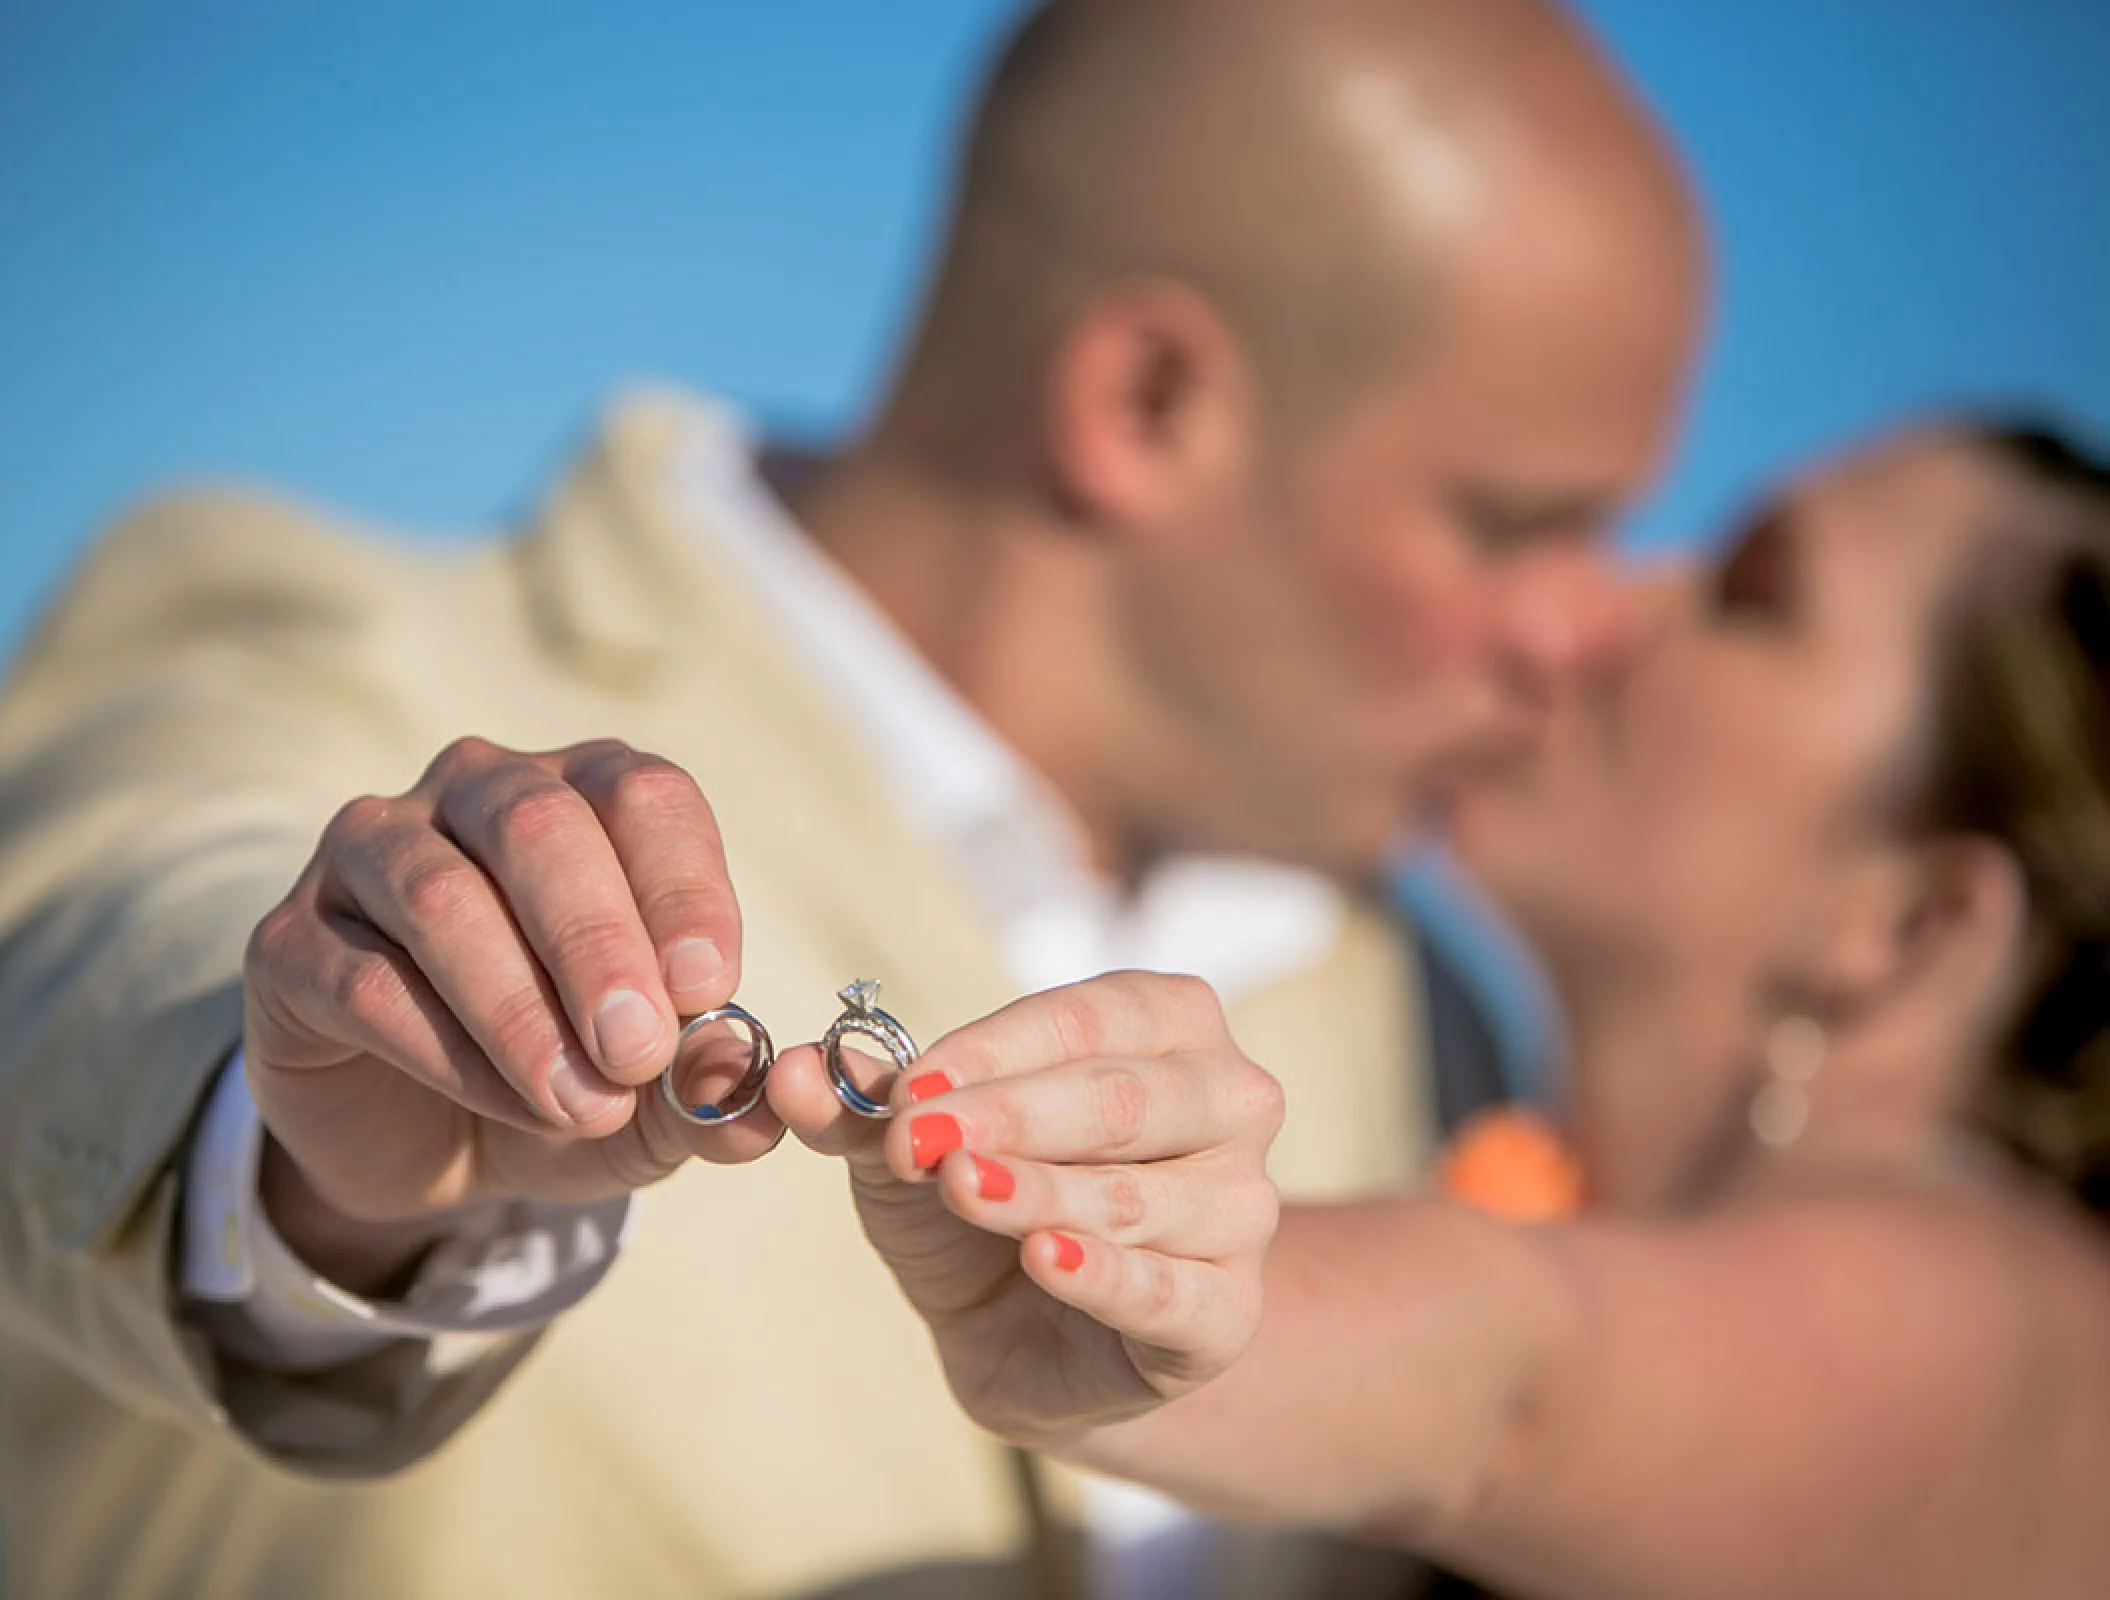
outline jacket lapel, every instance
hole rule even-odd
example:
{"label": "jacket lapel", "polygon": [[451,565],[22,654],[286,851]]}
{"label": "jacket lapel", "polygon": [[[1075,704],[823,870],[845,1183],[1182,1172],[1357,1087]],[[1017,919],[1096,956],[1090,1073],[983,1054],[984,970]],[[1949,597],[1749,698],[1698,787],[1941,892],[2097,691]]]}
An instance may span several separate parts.
{"label": "jacket lapel", "polygon": [[[825,925],[849,976],[895,977],[887,993],[903,1012],[956,1024],[1011,997],[987,916],[941,852],[903,815],[857,728],[785,642],[762,601],[678,490],[679,454],[690,431],[714,421],[678,393],[653,391],[627,398],[540,513],[520,547],[523,586],[537,624],[572,669],[604,691],[640,702],[639,733],[697,775],[720,818],[737,880],[743,855],[768,853],[772,878],[801,886],[799,901],[828,910]],[[912,973],[947,975],[930,993],[916,993]],[[898,957],[904,939],[920,952],[912,962]]]}

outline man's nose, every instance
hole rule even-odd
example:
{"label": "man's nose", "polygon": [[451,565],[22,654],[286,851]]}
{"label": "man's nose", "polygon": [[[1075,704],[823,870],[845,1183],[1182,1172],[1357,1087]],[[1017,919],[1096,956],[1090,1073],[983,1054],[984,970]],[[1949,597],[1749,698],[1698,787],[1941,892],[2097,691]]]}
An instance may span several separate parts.
{"label": "man's nose", "polygon": [[1520,675],[1546,694],[1559,694],[1583,680],[1618,671],[1652,635],[1661,611],[1651,587],[1618,568],[1609,557],[1592,552],[1551,560],[1517,584],[1505,617],[1504,648]]}

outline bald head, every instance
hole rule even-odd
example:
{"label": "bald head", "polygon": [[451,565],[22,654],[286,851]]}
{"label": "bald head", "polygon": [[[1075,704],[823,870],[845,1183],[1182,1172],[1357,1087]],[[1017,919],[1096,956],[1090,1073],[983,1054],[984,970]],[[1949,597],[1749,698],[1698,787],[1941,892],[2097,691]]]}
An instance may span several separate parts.
{"label": "bald head", "polygon": [[1597,253],[1693,276],[1697,232],[1681,175],[1651,121],[1586,35],[1544,0],[1047,0],[1029,13],[1002,56],[978,109],[946,252],[894,409],[919,415],[925,433],[989,451],[991,431],[1032,424],[1047,364],[1073,318],[1107,286],[1154,277],[1184,284],[1213,307],[1244,349],[1270,420],[1290,427],[1327,411],[1439,323],[1448,291],[1475,249],[1548,250],[1570,263]]}
{"label": "bald head", "polygon": [[1681,176],[1655,128],[1590,40],[1546,0],[1044,0],[1012,38],[979,105],[944,259],[897,388],[871,431],[800,507],[808,526],[1003,735],[1075,806],[1108,870],[1129,871],[1170,850],[1272,856],[1366,880],[1412,827],[1445,814],[1457,784],[1528,747],[1563,685],[1614,661],[1630,631],[1602,535],[1657,471],[1675,425],[1698,322],[1698,235]]}

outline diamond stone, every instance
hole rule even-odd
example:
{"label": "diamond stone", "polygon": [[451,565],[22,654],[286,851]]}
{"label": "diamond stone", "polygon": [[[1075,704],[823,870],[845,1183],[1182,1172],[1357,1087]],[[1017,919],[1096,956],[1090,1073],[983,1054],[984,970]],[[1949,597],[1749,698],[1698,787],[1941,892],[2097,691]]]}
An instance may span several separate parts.
{"label": "diamond stone", "polygon": [[859,979],[853,981],[839,992],[838,998],[851,1009],[860,1012],[868,1012],[874,1009],[881,986],[878,980]]}

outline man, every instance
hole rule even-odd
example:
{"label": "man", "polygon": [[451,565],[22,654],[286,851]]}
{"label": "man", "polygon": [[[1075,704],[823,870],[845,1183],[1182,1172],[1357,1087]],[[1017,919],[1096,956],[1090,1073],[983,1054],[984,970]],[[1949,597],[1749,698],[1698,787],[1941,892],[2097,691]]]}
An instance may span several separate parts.
{"label": "man", "polygon": [[1615,657],[1627,626],[1597,539],[1664,450],[1704,293],[1689,201],[1651,125],[1586,39],[1538,0],[1054,0],[1024,24],[982,103],[941,268],[898,380],[865,437],[784,505],[756,477],[737,425],[714,408],[663,396],[628,405],[517,543],[420,560],[280,504],[220,495],[151,508],[109,542],[32,645],[0,710],[0,1019],[9,1187],[0,1238],[10,1576],[23,1594],[940,1593],[1052,1582],[1070,1495],[959,1424],[918,1329],[862,1241],[832,1164],[786,1149],[766,1111],[717,1130],[682,1125],[652,1090],[683,1018],[737,996],[784,1038],[817,1035],[847,978],[884,978],[888,1008],[927,1037],[1018,992],[1123,963],[1199,970],[1227,997],[1241,1044],[1282,1076],[1291,1105],[1273,1170],[1292,1194],[1351,1194],[1410,1182],[1428,1145],[1407,947],[1371,887],[1405,831],[1440,820],[1454,786],[1519,746],[1558,680]]}

